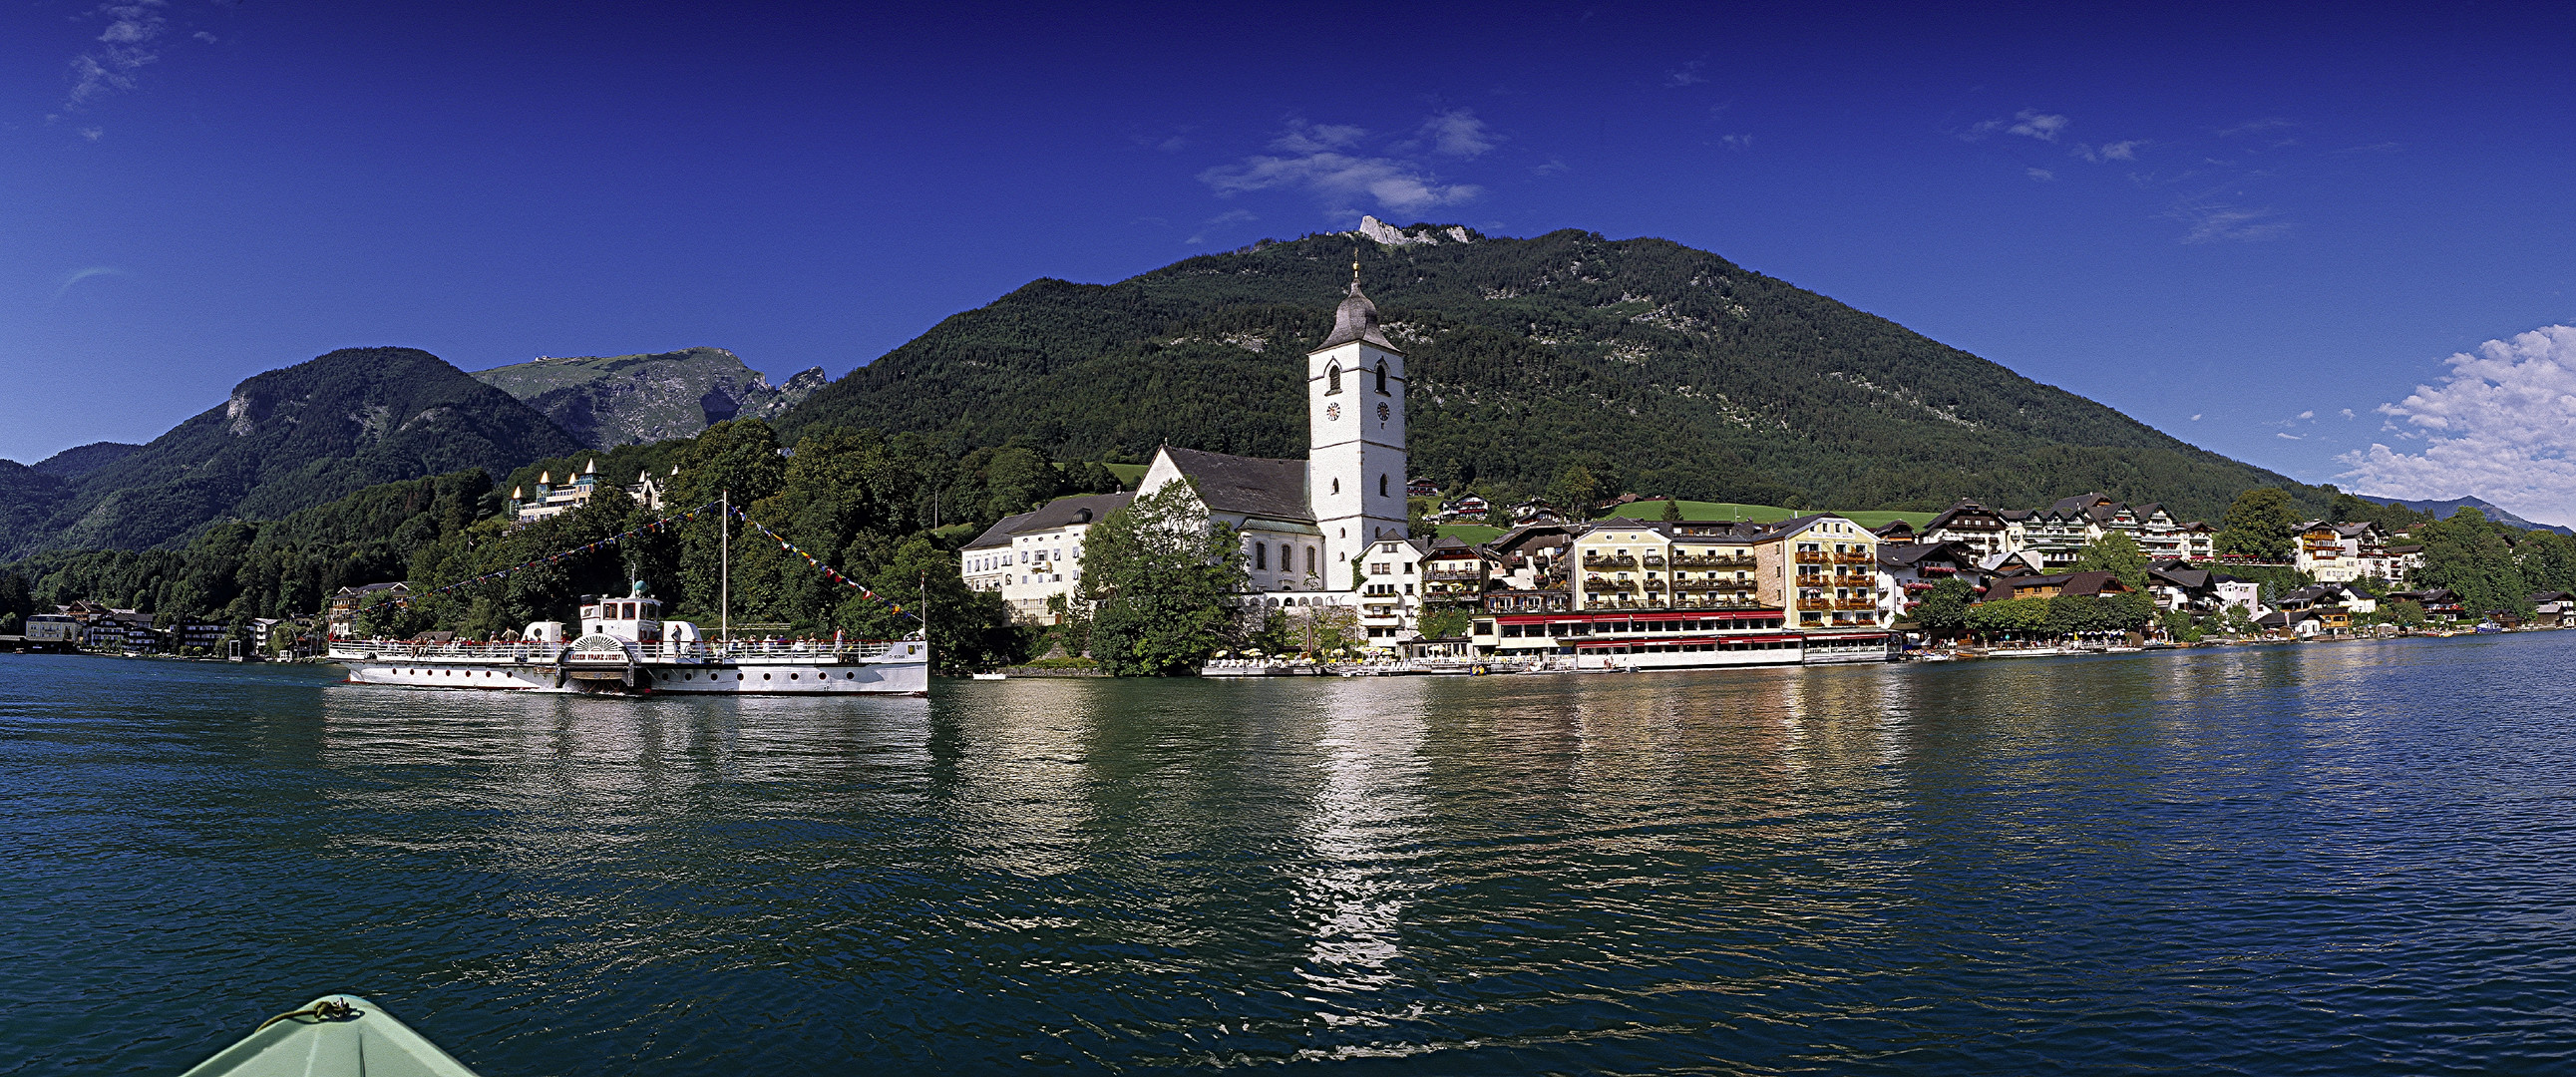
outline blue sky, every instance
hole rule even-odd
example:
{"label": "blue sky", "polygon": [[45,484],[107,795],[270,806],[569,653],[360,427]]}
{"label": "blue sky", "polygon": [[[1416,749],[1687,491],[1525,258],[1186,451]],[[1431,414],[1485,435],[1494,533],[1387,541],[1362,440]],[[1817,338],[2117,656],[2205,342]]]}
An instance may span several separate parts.
{"label": "blue sky", "polygon": [[2539,519],[2576,523],[2576,330],[2576,206],[2575,20],[2563,7],[2437,4],[2379,9],[1862,5],[1814,15],[1810,5],[1206,5],[1155,11],[613,5],[138,3],[19,3],[0,16],[0,350],[0,456],[29,461],[93,439],[144,440],[220,400],[239,379],[347,345],[417,345],[471,370],[534,357],[725,346],[777,378],[812,364],[843,374],[937,322],[1042,275],[1103,282],[1255,239],[1352,228],[1361,213],[1528,236],[1563,227],[1671,238],[1884,316],[2212,448],[2301,478],[2416,497],[2476,493]]}

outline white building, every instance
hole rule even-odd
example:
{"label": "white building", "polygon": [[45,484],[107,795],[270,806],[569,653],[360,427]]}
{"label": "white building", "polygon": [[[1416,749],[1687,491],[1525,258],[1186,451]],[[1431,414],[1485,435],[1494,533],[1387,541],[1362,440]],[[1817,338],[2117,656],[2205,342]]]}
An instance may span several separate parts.
{"label": "white building", "polygon": [[1045,624],[1051,619],[1047,606],[1051,597],[1074,594],[1079,583],[1083,537],[1092,526],[1126,504],[1134,495],[1118,493],[1058,499],[1030,512],[1003,518],[961,550],[961,572],[968,588],[1000,592],[1016,622]]}
{"label": "white building", "polygon": [[1361,291],[1354,262],[1354,280],[1325,342],[1307,356],[1311,446],[1306,460],[1273,460],[1166,447],[1158,451],[1140,484],[1140,493],[1155,493],[1187,480],[1212,520],[1238,528],[1252,589],[1263,605],[1355,605],[1371,547],[1406,537],[1406,356],[1383,336],[1374,305]]}

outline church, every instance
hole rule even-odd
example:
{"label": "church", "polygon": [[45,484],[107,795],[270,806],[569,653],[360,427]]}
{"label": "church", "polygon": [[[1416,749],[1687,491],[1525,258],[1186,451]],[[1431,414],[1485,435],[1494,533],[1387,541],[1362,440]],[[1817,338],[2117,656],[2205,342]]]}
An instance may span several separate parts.
{"label": "church", "polygon": [[[1250,588],[1266,606],[1353,605],[1360,586],[1356,562],[1374,540],[1396,541],[1407,533],[1406,381],[1404,352],[1386,339],[1374,304],[1361,292],[1356,259],[1349,291],[1337,308],[1332,333],[1305,358],[1310,438],[1305,460],[1246,457],[1165,446],[1156,452],[1137,490],[1151,494],[1186,479],[1211,518],[1238,530]],[[1076,589],[1083,532],[1136,495],[1122,493],[1066,499],[1000,521],[961,550],[961,570],[969,587],[1001,592],[1018,620],[1044,621],[1049,599]]]}
{"label": "church", "polygon": [[1361,289],[1355,260],[1353,283],[1337,309],[1332,333],[1305,359],[1310,435],[1308,457],[1302,461],[1244,457],[1164,446],[1157,452],[1139,486],[1140,493],[1158,492],[1173,483],[1189,479],[1212,519],[1239,530],[1251,588],[1276,605],[1347,604],[1359,585],[1357,562],[1373,541],[1405,537],[1407,484],[1405,355],[1381,331],[1377,310]]}

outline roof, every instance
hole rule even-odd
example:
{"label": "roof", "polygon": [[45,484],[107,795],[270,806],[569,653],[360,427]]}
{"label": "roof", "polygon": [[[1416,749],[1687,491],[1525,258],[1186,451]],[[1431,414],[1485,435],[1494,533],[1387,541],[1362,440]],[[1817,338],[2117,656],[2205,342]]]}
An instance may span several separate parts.
{"label": "roof", "polygon": [[1925,560],[1939,558],[1959,560],[1960,551],[1955,544],[1946,542],[1926,543],[1883,544],[1877,548],[1879,563],[1890,568],[1902,568],[1916,565]]}
{"label": "roof", "polygon": [[2005,588],[2009,592],[2032,588],[2056,586],[2063,595],[2082,596],[2099,595],[2116,586],[2120,590],[2125,590],[2125,586],[2118,583],[2115,574],[2105,571],[2093,571],[2068,574],[2037,576],[2018,576],[1999,579],[1992,585]]}
{"label": "roof", "polygon": [[1981,514],[1994,515],[1994,511],[1972,500],[1963,499],[1932,518],[1925,527],[1926,532],[1952,526],[1956,517],[1967,514]]}
{"label": "roof", "polygon": [[1097,522],[1126,505],[1135,496],[1131,491],[1107,494],[1060,498],[1029,512],[1004,517],[962,549],[988,548],[1007,545],[1011,536]]}
{"label": "roof", "polygon": [[1019,524],[1026,521],[1034,513],[1022,513],[1002,518],[962,549],[968,550],[1009,545],[1009,536]]}
{"label": "roof", "polygon": [[1316,350],[1320,351],[1356,341],[1365,342],[1398,354],[1403,354],[1385,338],[1379,326],[1378,312],[1371,301],[1362,293],[1358,281],[1354,279],[1347,295],[1337,308],[1335,325],[1331,333]]}
{"label": "roof", "polygon": [[2148,573],[2151,580],[2160,580],[2185,590],[2197,591],[2212,586],[2217,581],[2209,570],[2184,567],[2178,563],[2169,563],[2164,567],[2150,567]]}
{"label": "roof", "polygon": [[1306,490],[1307,461],[1247,457],[1165,446],[1160,451],[1169,455],[1176,467],[1196,485],[1198,498],[1211,510],[1303,523],[1314,523]]}

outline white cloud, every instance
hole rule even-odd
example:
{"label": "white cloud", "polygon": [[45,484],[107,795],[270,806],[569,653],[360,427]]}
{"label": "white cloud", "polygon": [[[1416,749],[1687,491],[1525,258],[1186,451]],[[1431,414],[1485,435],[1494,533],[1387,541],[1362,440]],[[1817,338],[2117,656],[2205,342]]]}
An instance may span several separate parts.
{"label": "white cloud", "polygon": [[[1277,188],[1303,189],[1325,201],[1335,215],[1353,215],[1356,201],[1372,200],[1385,211],[1410,212],[1470,200],[1482,193],[1475,185],[1440,182],[1426,165],[1403,155],[1422,146],[1416,141],[1398,143],[1382,156],[1356,152],[1368,131],[1351,125],[1312,124],[1292,117],[1288,130],[1270,144],[1285,155],[1255,155],[1236,164],[1205,169],[1196,177],[1222,197]],[[1465,109],[1435,114],[1422,129],[1436,151],[1465,157],[1483,153],[1497,140]]]}
{"label": "white cloud", "polygon": [[116,276],[120,277],[129,275],[123,269],[109,266],[92,266],[76,270],[66,276],[53,295],[53,299],[59,300],[75,285],[83,281],[99,277]]}
{"label": "white cloud", "polygon": [[98,46],[84,51],[71,60],[73,84],[65,107],[76,108],[112,92],[135,88],[135,72],[160,58],[153,44],[167,28],[167,20],[158,10],[166,6],[165,0],[132,0],[104,4],[91,13],[108,17],[108,24],[96,40]]}
{"label": "white cloud", "polygon": [[2141,140],[2125,140],[2096,147],[2080,144],[2070,151],[2072,155],[2093,163],[2102,163],[2110,161],[2136,161],[2136,149],[2145,143]]}
{"label": "white cloud", "polygon": [[2195,422],[2200,421],[2202,417],[2202,413],[2195,413],[2189,417],[2189,420]]}
{"label": "white cloud", "polygon": [[2026,174],[2034,180],[2043,182],[2052,181],[2055,177],[2053,171],[2034,167],[2026,168]]}
{"label": "white cloud", "polygon": [[2356,418],[2356,413],[2351,409],[2347,408],[2339,410],[2341,417],[2347,420],[2351,420]]}
{"label": "white cloud", "polygon": [[1680,88],[1706,82],[1706,77],[1700,73],[1707,64],[1702,60],[1694,60],[1683,65],[1677,69],[1667,72],[1664,78],[1664,85],[1670,88]]}
{"label": "white cloud", "polygon": [[2046,141],[2055,141],[2059,135],[2071,122],[2068,116],[2056,114],[2044,114],[2032,109],[2024,109],[2017,113],[2013,124],[2006,128],[2006,132]]}
{"label": "white cloud", "polygon": [[2286,432],[2276,432],[2276,437],[2281,439],[2296,440],[2305,440],[2302,436],[2293,434]]}
{"label": "white cloud", "polygon": [[2248,208],[2214,200],[2206,195],[2181,200],[2162,216],[2187,224],[2189,229],[2179,242],[2186,244],[2200,244],[2223,241],[2253,242],[2280,238],[2288,234],[2294,226],[2287,222],[2268,220],[2276,214],[2268,207]]}
{"label": "white cloud", "polygon": [[1731,150],[1741,151],[1749,148],[1753,144],[1754,136],[1747,134],[1729,134],[1721,137],[1720,141],[1722,145]]}
{"label": "white cloud", "polygon": [[1491,150],[1501,141],[1501,136],[1492,133],[1470,109],[1458,108],[1440,112],[1427,120],[1422,130],[1422,137],[1430,141],[1436,152],[1463,157],[1475,157]]}
{"label": "white cloud", "polygon": [[2426,442],[2421,452],[2402,453],[2380,443],[2337,458],[2354,469],[2337,476],[2349,487],[2389,496],[2446,498],[2472,494],[2534,519],[2562,523],[2576,520],[2576,326],[2552,325],[2449,357],[2450,372],[2439,385],[2420,386],[2401,402],[2380,405],[2376,411],[2408,426]]}
{"label": "white cloud", "polygon": [[1532,168],[1533,173],[1544,176],[1570,171],[1570,166],[1566,165],[1561,158],[1551,157],[1548,161]]}
{"label": "white cloud", "polygon": [[2301,420],[2312,420],[2316,413],[2312,410],[2304,410],[2296,417]]}

